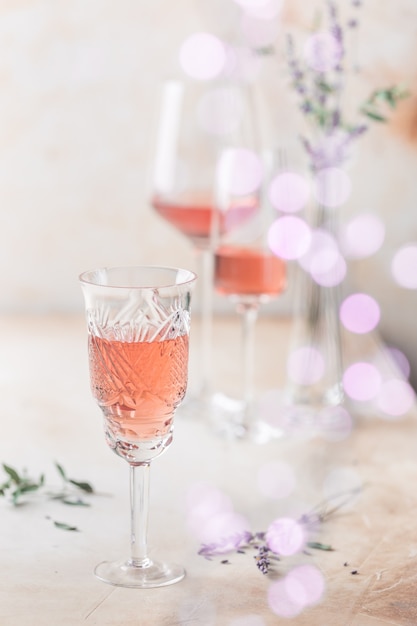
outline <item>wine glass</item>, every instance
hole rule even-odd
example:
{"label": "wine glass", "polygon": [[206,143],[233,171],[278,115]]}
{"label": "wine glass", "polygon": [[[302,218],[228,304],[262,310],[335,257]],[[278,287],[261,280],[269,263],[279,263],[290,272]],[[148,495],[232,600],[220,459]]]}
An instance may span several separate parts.
{"label": "wine glass", "polygon": [[103,413],[106,442],[113,451],[130,464],[131,537],[131,555],[127,560],[99,563],[94,572],[100,580],[117,586],[142,588],[157,587],[174,583],[184,578],[184,569],[180,566],[153,561],[147,553],[147,536],[150,463],[172,443],[174,413],[186,393],[190,316],[190,296],[196,276],[191,271],[173,268],[139,266],[108,268],[85,272],[80,277],[86,310],[91,391]]}
{"label": "wine glass", "polygon": [[[216,213],[215,184],[215,174],[219,150],[227,143],[241,141],[244,133],[253,133],[248,127],[252,120],[249,114],[249,105],[241,85],[236,82],[219,80],[202,81],[185,78],[165,80],[162,87],[151,179],[151,203],[155,211],[190,240],[196,251],[199,263],[199,275],[201,326],[201,340],[199,366],[201,381],[197,399],[199,411],[204,408],[210,411],[213,396],[211,385],[212,309],[213,303],[213,261],[212,236],[214,224],[213,217]],[[223,219],[221,227],[226,229],[228,225]]]}
{"label": "wine glass", "polygon": [[250,202],[250,210],[225,233],[218,229],[215,245],[214,285],[218,294],[232,300],[242,320],[242,385],[241,398],[237,401],[224,403],[225,409],[218,411],[215,417],[216,427],[219,432],[231,438],[251,438],[261,441],[270,436],[267,425],[256,419],[254,379],[255,350],[254,341],[255,325],[261,305],[277,298],[286,288],[286,263],[271,251],[268,242],[269,229],[277,215],[264,193],[266,186],[266,173],[270,168],[270,157],[261,159],[255,151],[227,148],[219,158],[217,173],[217,189],[219,220],[227,220],[230,206],[247,203],[248,196],[257,198],[257,202]]}

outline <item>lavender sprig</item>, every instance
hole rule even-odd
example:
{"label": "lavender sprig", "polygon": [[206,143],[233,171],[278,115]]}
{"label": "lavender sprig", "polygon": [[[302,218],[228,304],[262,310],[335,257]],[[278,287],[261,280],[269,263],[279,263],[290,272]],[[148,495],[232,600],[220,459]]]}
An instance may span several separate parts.
{"label": "lavender sprig", "polygon": [[[274,565],[281,560],[282,555],[274,551],[268,543],[267,533],[262,531],[253,533],[245,531],[221,539],[220,541],[202,545],[198,554],[209,560],[232,553],[246,555],[248,551],[255,552],[253,556],[257,568],[264,576],[274,571]],[[298,523],[304,525],[310,534],[316,532],[321,524],[330,518],[361,492],[361,488],[359,487],[335,495],[329,499],[319,503],[308,512],[300,516]],[[333,545],[314,540],[306,541],[304,549],[304,554],[309,554],[308,549],[330,552],[334,550]],[[231,562],[227,559],[222,559],[221,564],[227,564]]]}
{"label": "lavender sprig", "polygon": [[[247,554],[248,551],[255,551],[253,556],[257,569],[264,575],[269,574],[275,564],[281,560],[281,555],[273,551],[269,545],[268,545],[265,532],[255,532],[257,533],[244,532],[244,533],[220,540],[218,543],[203,544],[199,550],[198,554],[210,560],[214,557],[232,553],[241,554]],[[308,541],[305,547],[318,550],[333,551],[332,545],[322,543],[317,541]],[[230,564],[229,559],[222,559],[221,564]],[[308,523],[308,516],[303,516],[304,523]]]}
{"label": "lavender sprig", "polygon": [[[345,64],[347,52],[345,29],[357,28],[360,22],[356,16],[348,18],[343,25],[336,0],[326,0],[328,25],[327,32],[333,37],[336,59],[329,67],[318,67],[303,61],[296,55],[292,36],[287,37],[287,62],[292,87],[298,97],[300,110],[311,126],[311,136],[302,136],[301,141],[310,161],[313,171],[343,163],[348,156],[352,144],[368,130],[368,122],[386,122],[388,118],[384,112],[384,108],[394,109],[399,101],[409,96],[408,91],[400,86],[394,86],[375,89],[364,102],[358,106],[354,120],[347,120],[341,106],[346,83],[345,76]],[[362,4],[361,0],[351,0],[351,5],[356,11]]]}

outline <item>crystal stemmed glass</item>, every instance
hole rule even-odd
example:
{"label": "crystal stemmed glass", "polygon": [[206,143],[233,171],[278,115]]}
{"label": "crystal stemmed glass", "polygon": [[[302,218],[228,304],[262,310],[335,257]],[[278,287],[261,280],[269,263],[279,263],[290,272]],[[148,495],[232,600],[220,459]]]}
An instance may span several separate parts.
{"label": "crystal stemmed glass", "polygon": [[189,329],[190,325],[190,296],[196,277],[191,271],[173,268],[139,266],[135,267],[106,268],[81,273],[80,280],[85,302],[88,331],[88,346],[91,388],[93,396],[103,413],[106,442],[113,451],[129,463],[130,471],[131,531],[131,556],[124,561],[100,563],[95,570],[96,576],[103,581],[118,586],[143,588],[164,586],[182,580],[185,571],[181,566],[153,561],[147,553],[147,537],[150,463],[172,443],[174,414],[185,394],[187,383]]}
{"label": "crystal stemmed glass", "polygon": [[[212,307],[213,303],[213,261],[212,236],[214,224],[213,217],[216,212],[215,185],[215,173],[219,151],[226,143],[242,141],[243,134],[249,134],[253,131],[247,127],[253,122],[248,112],[248,103],[241,85],[230,81],[201,81],[185,78],[165,80],[162,86],[150,186],[151,203],[155,211],[189,239],[197,252],[201,322],[199,371],[200,387],[196,398],[199,410],[210,410],[213,394],[211,386]],[[243,207],[230,208],[228,216],[237,218]],[[223,230],[227,225],[224,219],[220,225]]]}
{"label": "crystal stemmed glass", "polygon": [[258,201],[251,204],[251,209],[242,221],[236,223],[228,232],[220,233],[215,242],[214,284],[217,293],[231,300],[242,320],[242,389],[240,401],[228,403],[228,410],[216,412],[216,428],[222,433],[232,438],[251,438],[260,440],[269,436],[260,421],[256,419],[254,379],[255,349],[254,340],[255,326],[261,305],[277,298],[286,287],[286,266],[284,261],[271,252],[268,242],[269,229],[277,215],[263,192],[266,186],[265,181],[266,158],[261,160],[255,152],[231,149],[226,151],[220,156],[217,173],[218,197],[218,212],[222,219],[227,219],[228,207],[239,202],[247,184],[251,185],[251,194],[257,197]]}

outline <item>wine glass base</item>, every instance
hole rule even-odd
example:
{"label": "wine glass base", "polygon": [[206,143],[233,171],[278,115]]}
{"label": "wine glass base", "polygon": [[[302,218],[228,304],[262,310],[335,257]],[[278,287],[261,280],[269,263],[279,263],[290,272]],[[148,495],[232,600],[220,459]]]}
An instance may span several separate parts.
{"label": "wine glass base", "polygon": [[211,419],[214,431],[219,436],[228,440],[239,440],[248,441],[261,444],[269,442],[275,436],[272,428],[258,417],[258,412],[255,405],[249,409],[245,403],[220,393],[218,393],[213,396]]}
{"label": "wine glass base", "polygon": [[334,441],[341,440],[349,436],[353,425],[352,417],[344,404],[330,405],[290,403],[284,399],[281,405],[277,405],[275,420],[276,426],[281,429],[285,437],[291,437],[301,439],[312,439],[318,437]]}
{"label": "wine glass base", "polygon": [[149,564],[145,566],[139,566],[135,565],[129,561],[118,561],[114,562],[104,561],[97,565],[94,571],[95,576],[101,581],[115,586],[131,588],[152,588],[165,586],[173,584],[182,580],[185,575],[185,571],[183,567],[178,565],[149,561]]}

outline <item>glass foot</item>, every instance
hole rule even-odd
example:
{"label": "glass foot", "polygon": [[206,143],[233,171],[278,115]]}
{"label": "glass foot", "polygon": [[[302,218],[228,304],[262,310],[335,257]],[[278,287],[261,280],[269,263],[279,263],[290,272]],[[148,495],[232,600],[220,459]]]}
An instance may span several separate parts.
{"label": "glass foot", "polygon": [[211,418],[212,426],[215,434],[225,439],[232,440],[242,440],[262,444],[267,443],[274,437],[274,433],[270,425],[259,418],[259,411],[256,403],[248,409],[245,403],[220,393],[217,393],[213,398]]}
{"label": "glass foot", "polygon": [[346,438],[350,435],[353,423],[351,415],[343,405],[329,406],[295,404],[293,405],[282,405],[277,411],[277,418],[285,435],[305,439],[310,439],[319,437],[333,441],[341,440]]}
{"label": "glass foot", "polygon": [[141,566],[135,565],[130,561],[123,561],[111,562],[105,561],[96,566],[94,573],[98,579],[106,583],[116,586],[132,588],[149,588],[160,587],[170,585],[180,581],[184,578],[185,574],[184,568],[178,565],[150,561],[146,566]]}

